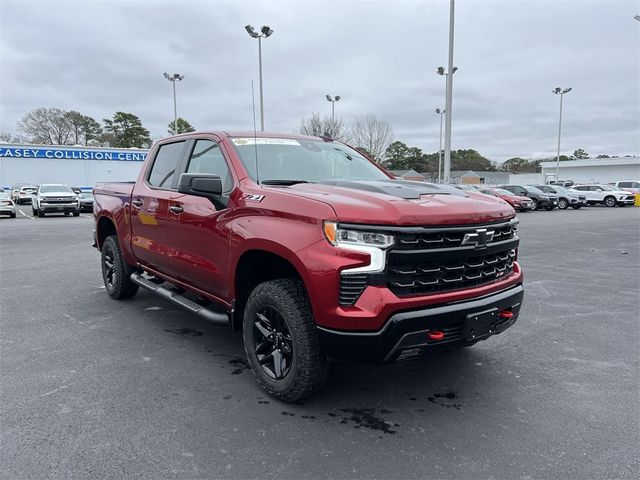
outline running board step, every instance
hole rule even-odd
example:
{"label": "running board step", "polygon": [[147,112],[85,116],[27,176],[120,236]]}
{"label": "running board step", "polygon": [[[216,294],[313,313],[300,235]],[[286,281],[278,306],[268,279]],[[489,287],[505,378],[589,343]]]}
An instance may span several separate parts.
{"label": "running board step", "polygon": [[229,325],[229,320],[227,314],[218,312],[208,309],[181,295],[159,285],[135,272],[130,275],[132,281],[143,288],[159,295],[203,318],[213,323],[221,325]]}

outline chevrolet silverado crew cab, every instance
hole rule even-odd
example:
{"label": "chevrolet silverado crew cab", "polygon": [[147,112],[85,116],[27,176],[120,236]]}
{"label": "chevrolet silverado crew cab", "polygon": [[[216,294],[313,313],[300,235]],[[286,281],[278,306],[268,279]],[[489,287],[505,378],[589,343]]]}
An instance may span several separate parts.
{"label": "chevrolet silverado crew cab", "polygon": [[116,300],[134,296],[141,286],[213,322],[242,331],[247,360],[260,385],[276,398],[290,403],[321,389],[329,374],[328,359],[346,359],[378,363],[413,359],[432,351],[468,346],[504,331],[517,320],[523,297],[523,275],[517,261],[518,241],[516,211],[498,198],[441,185],[398,180],[357,151],[332,139],[289,135],[213,132],[182,134],[159,141],[151,149],[136,182],[99,184],[94,191],[95,245],[101,252],[101,269],[107,293]]}

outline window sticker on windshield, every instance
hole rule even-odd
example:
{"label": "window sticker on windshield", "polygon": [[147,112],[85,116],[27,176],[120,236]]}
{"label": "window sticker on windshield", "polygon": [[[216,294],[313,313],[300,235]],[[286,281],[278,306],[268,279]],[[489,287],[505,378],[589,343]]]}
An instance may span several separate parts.
{"label": "window sticker on windshield", "polygon": [[267,145],[271,144],[276,145],[291,145],[300,146],[300,143],[296,140],[291,139],[273,138],[234,138],[231,139],[234,144],[239,146],[244,145]]}

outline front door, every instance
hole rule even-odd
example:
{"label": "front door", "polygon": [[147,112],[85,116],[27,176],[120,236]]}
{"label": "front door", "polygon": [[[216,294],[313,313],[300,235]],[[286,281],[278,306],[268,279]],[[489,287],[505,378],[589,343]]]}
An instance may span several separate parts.
{"label": "front door", "polygon": [[203,197],[176,193],[169,198],[168,210],[171,225],[167,230],[168,253],[171,258],[171,275],[177,279],[223,299],[228,297],[227,269],[229,257],[229,234],[226,221],[232,206],[231,193],[234,187],[234,181],[223,152],[214,137],[195,138],[187,162],[186,173],[216,174],[221,178],[224,192],[216,206],[211,200]]}

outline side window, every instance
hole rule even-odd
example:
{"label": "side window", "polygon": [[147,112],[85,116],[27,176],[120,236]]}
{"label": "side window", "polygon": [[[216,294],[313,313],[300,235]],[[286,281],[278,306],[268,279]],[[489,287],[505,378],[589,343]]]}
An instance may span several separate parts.
{"label": "side window", "polygon": [[632,182],[618,182],[617,186],[620,187],[624,188],[628,188],[632,186],[631,183]]}
{"label": "side window", "polygon": [[228,166],[219,146],[214,141],[203,139],[197,140],[189,161],[187,173],[201,173],[218,175],[222,182],[224,192],[230,191],[233,187],[233,181]]}
{"label": "side window", "polygon": [[163,145],[160,147],[157,153],[148,178],[149,184],[155,187],[168,189],[175,188],[174,183],[176,179],[176,170],[182,154],[185,143],[186,142],[182,141]]}

